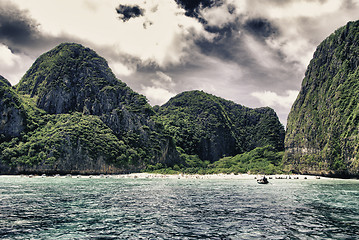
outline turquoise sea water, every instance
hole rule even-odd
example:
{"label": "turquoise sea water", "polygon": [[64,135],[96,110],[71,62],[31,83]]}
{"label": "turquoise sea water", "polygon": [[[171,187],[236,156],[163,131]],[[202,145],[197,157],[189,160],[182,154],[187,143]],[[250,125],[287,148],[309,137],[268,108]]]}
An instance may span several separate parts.
{"label": "turquoise sea water", "polygon": [[261,239],[359,239],[359,180],[273,180],[267,185],[259,185],[253,180],[163,179],[75,178],[50,178],[4,177],[0,178],[0,239],[7,239]]}

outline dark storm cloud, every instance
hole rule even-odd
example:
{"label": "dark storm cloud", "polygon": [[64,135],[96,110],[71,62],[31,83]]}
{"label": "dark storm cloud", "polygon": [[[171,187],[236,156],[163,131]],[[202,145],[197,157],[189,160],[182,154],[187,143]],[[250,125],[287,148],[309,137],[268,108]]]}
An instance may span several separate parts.
{"label": "dark storm cloud", "polygon": [[199,39],[195,42],[203,54],[208,55],[215,56],[222,59],[237,62],[237,63],[246,65],[251,62],[251,54],[246,47],[243,38],[246,35],[253,35],[258,41],[262,41],[264,45],[264,40],[269,37],[279,35],[279,31],[272,23],[265,19],[259,18],[250,19],[242,23],[238,17],[235,21],[226,23],[222,26],[205,26],[205,31],[216,34],[216,36],[213,40]]}
{"label": "dark storm cloud", "polygon": [[21,11],[14,6],[9,4],[4,5],[0,6],[0,40],[5,43],[10,45],[12,44],[21,45],[25,45],[37,39],[40,34],[37,28],[37,23],[29,17],[28,17],[26,12]]}
{"label": "dark storm cloud", "polygon": [[55,37],[51,36],[41,33],[38,29],[39,24],[33,19],[29,15],[27,11],[22,11],[15,5],[11,3],[5,1],[0,3],[0,41],[4,44],[9,47],[13,53],[24,53],[30,56],[37,56],[46,50],[46,51],[58,44],[65,42],[72,42],[76,41],[76,38],[69,36],[63,35]]}
{"label": "dark storm cloud", "polygon": [[270,36],[278,33],[278,29],[270,23],[267,19],[259,18],[254,18],[246,21],[244,25],[244,28],[252,34],[258,37],[262,37],[266,38]]}
{"label": "dark storm cloud", "polygon": [[[265,87],[266,90],[274,91],[284,86],[290,89],[296,89],[297,86],[295,86],[285,79],[291,79],[295,74],[291,70],[295,63],[283,61],[284,56],[279,49],[274,49],[267,44],[266,40],[270,37],[276,39],[281,33],[276,25],[267,19],[263,18],[251,18],[247,19],[240,15],[226,23],[219,25],[209,25],[204,23],[205,30],[210,33],[214,33],[216,37],[210,40],[206,39],[199,39],[195,42],[203,55],[225,62],[230,65],[235,64],[241,72],[241,76],[236,81],[230,84],[235,85],[238,83],[238,89],[242,86],[251,86],[255,83],[261,83],[260,86]],[[299,78],[302,76],[295,76]]]}
{"label": "dark storm cloud", "polygon": [[121,16],[118,17],[124,22],[128,21],[129,19],[138,17],[144,15],[145,10],[141,8],[137,5],[132,6],[124,5],[120,4],[116,9],[117,13]]}
{"label": "dark storm cloud", "polygon": [[215,56],[223,59],[230,60],[235,59],[238,54],[238,49],[236,49],[239,44],[240,46],[241,39],[237,37],[240,27],[237,23],[229,23],[224,26],[220,27],[216,26],[209,26],[205,27],[206,31],[216,34],[216,37],[210,41],[206,39],[199,39],[195,42],[200,49],[203,54]]}
{"label": "dark storm cloud", "polygon": [[38,56],[63,42],[80,42],[87,46],[87,43],[75,37],[64,35],[54,37],[40,32],[38,28],[39,24],[35,20],[31,18],[27,11],[22,11],[14,4],[0,0],[0,46],[3,45],[11,51],[12,60],[10,64],[0,64],[0,71],[13,85],[19,82],[21,76],[28,69]]}
{"label": "dark storm cloud", "polygon": [[213,3],[214,5],[215,0],[175,0],[177,3],[178,4],[183,7],[186,11],[187,16],[193,16],[194,13],[198,12],[199,9],[202,8],[210,7]]}
{"label": "dark storm cloud", "polygon": [[223,5],[223,0],[175,0],[178,5],[179,5],[186,10],[186,16],[198,18],[201,22],[205,22],[205,20],[200,16],[199,12],[203,9],[221,5],[222,3]]}

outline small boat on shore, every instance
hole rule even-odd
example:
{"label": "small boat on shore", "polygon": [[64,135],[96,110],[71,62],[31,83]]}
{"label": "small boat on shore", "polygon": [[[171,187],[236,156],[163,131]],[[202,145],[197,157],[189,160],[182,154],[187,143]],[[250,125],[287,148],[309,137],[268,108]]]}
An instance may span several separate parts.
{"label": "small boat on shore", "polygon": [[268,184],[269,183],[268,179],[264,176],[262,178],[258,178],[257,181],[258,184]]}

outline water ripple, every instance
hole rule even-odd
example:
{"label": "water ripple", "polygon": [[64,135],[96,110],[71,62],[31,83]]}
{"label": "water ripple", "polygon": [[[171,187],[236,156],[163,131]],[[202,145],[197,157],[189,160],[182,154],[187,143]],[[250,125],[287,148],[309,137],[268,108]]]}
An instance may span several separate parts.
{"label": "water ripple", "polygon": [[1,177],[0,182],[0,238],[5,239],[176,239],[255,239],[260,238],[277,239],[353,239],[359,235],[359,182],[351,180],[289,181],[282,180],[266,186],[257,185],[254,181],[215,180],[133,179],[104,179],[29,178]]}

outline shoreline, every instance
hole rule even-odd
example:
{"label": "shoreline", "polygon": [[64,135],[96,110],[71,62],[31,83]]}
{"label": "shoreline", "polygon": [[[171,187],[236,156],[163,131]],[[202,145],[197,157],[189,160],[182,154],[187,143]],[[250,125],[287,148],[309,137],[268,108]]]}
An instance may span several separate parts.
{"label": "shoreline", "polygon": [[[62,175],[57,174],[55,175],[38,175],[34,174],[4,175],[0,175],[0,178],[5,177],[16,177],[39,178],[94,178],[98,179],[103,178],[126,179],[126,178],[131,179],[201,179],[226,180],[224,179],[233,180],[254,180],[264,176],[259,174],[237,174],[239,175],[231,174],[208,174],[204,175],[196,174],[169,174],[147,173],[131,173],[129,174],[105,174],[83,175],[70,175],[72,174]],[[264,175],[270,180],[310,180],[317,179],[315,180],[326,179],[343,179],[341,178],[337,178],[325,177],[317,175],[307,175],[295,174],[291,175],[285,174],[278,174],[274,175]]]}

